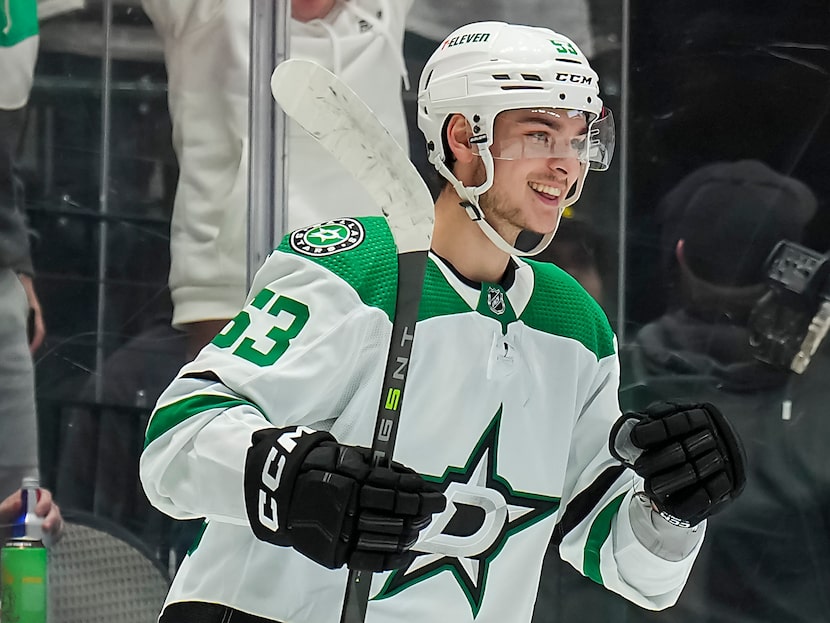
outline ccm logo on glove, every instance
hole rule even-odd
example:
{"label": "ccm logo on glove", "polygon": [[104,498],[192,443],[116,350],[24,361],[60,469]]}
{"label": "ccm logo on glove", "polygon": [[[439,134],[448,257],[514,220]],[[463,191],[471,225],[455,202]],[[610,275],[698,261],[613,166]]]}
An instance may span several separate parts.
{"label": "ccm logo on glove", "polygon": [[252,530],[257,538],[273,544],[292,547],[315,562],[332,569],[347,565],[351,568],[376,572],[404,567],[411,563],[415,555],[410,550],[435,513],[444,511],[446,498],[414,471],[396,462],[388,466],[372,466],[370,449],[339,444],[331,434],[302,427],[281,428],[266,429],[255,432],[247,455],[244,480],[246,509]]}
{"label": "ccm logo on glove", "polygon": [[708,403],[686,404],[663,402],[653,404],[641,412],[629,412],[620,417],[611,429],[610,450],[613,455],[643,478],[645,492],[657,510],[667,521],[682,527],[694,526],[721,509],[740,494],[745,484],[745,455],[742,443],[729,422],[714,405]]}
{"label": "ccm logo on glove", "polygon": [[279,528],[277,501],[275,496],[279,488],[283,473],[290,453],[296,449],[298,445],[297,440],[304,434],[310,435],[316,432],[306,427],[299,426],[281,434],[270,448],[261,473],[261,486],[259,493],[257,509],[259,522],[266,528],[276,533]]}

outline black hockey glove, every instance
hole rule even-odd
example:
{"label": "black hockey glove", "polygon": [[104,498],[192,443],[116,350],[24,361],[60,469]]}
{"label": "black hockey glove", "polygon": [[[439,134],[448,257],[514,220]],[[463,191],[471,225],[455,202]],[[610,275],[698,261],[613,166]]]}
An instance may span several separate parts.
{"label": "black hockey glove", "polygon": [[388,467],[372,467],[370,449],[338,444],[331,434],[300,427],[266,429],[255,432],[247,455],[244,480],[246,509],[252,529],[257,538],[277,545],[290,546],[317,563],[331,569],[340,568],[345,564],[353,569],[377,572],[408,566],[416,555],[410,551],[420,533],[431,521],[433,514],[446,508],[445,497],[411,469],[394,462]]}
{"label": "black hockey glove", "polygon": [[739,495],[745,486],[745,455],[741,441],[727,420],[716,407],[709,403],[687,404],[661,402],[650,405],[645,411],[625,413],[612,427],[610,442],[611,453],[643,478],[645,492],[662,516],[670,522],[683,527],[695,526]]}

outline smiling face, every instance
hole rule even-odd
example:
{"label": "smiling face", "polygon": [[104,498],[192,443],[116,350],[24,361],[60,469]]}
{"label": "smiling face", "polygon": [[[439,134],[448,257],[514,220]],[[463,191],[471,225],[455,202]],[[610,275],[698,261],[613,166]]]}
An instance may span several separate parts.
{"label": "smiling face", "polygon": [[[542,234],[554,231],[558,223],[564,200],[581,175],[584,161],[587,157],[587,127],[584,114],[562,109],[520,109],[505,111],[499,114],[494,123],[494,139],[490,151],[494,158],[494,175],[492,187],[480,197],[480,205],[488,222],[507,240],[513,240],[522,229]],[[484,165],[480,161],[474,176],[474,184],[482,184],[485,179]]]}

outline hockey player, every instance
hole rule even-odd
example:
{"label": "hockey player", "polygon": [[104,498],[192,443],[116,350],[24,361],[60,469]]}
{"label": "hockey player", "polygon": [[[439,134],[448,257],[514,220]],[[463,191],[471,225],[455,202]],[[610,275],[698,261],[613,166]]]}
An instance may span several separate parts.
{"label": "hockey player", "polygon": [[658,405],[647,412],[619,415],[616,342],[602,310],[576,282],[557,267],[523,258],[542,249],[553,236],[563,209],[577,200],[589,168],[606,168],[613,150],[612,116],[603,109],[595,73],[570,39],[546,29],[487,22],[467,25],[448,36],[424,68],[419,87],[419,126],[427,139],[430,160],[448,182],[435,203],[435,225],[395,451],[392,467],[372,467],[369,454],[395,303],[396,253],[391,233],[383,218],[340,219],[292,232],[271,255],[254,279],[247,305],[178,376],[160,398],[148,427],[140,474],[150,502],[176,518],[206,517],[205,529],[173,581],[161,622],[277,621],[285,623],[338,623],[349,568],[373,571],[366,622],[528,622],[531,617],[543,555],[551,537],[560,543],[560,555],[584,574],[645,608],[662,609],[676,602],[703,538],[705,519],[738,494],[743,485],[743,461],[738,440],[712,405]]}

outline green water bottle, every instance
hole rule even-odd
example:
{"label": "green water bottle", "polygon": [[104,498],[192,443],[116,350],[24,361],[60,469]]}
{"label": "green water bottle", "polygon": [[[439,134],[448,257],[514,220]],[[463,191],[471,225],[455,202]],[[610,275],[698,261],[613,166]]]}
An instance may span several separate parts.
{"label": "green water bottle", "polygon": [[0,566],[2,603],[0,607],[0,620],[4,623],[47,623],[47,552],[42,540],[43,533],[42,529],[43,519],[35,515],[35,507],[40,495],[39,481],[35,478],[24,478],[22,486],[22,509],[11,528],[11,535],[0,551]]}

